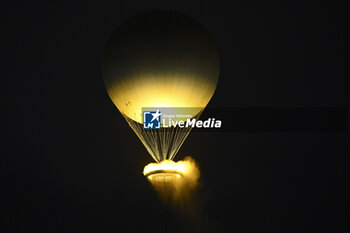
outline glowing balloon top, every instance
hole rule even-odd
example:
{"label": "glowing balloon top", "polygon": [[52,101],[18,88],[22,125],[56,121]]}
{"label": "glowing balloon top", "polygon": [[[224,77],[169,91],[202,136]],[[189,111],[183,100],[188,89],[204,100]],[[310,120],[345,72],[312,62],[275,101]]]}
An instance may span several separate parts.
{"label": "glowing balloon top", "polygon": [[[161,145],[150,140],[148,133],[142,130],[138,124],[142,124],[142,107],[193,107],[193,115],[198,115],[206,106],[214,93],[219,78],[219,60],[217,50],[212,40],[205,29],[195,20],[183,14],[169,11],[149,11],[134,16],[122,24],[113,34],[107,48],[106,54],[103,61],[103,75],[106,88],[110,98],[129,123],[144,144],[155,160],[171,159],[176,153],[188,133],[174,145],[165,142]],[[161,131],[155,133],[160,137],[163,137]],[[158,145],[150,145],[151,142]]]}

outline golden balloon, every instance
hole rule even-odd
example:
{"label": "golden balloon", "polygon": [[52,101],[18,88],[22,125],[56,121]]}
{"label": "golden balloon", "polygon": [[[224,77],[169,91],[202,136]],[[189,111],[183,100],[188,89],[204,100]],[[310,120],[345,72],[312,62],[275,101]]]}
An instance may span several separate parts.
{"label": "golden balloon", "polygon": [[[205,29],[195,19],[180,13],[165,11],[149,11],[134,16],[122,24],[113,34],[108,45],[103,62],[103,75],[106,88],[111,99],[137,135],[155,161],[172,160],[192,128],[184,128],[174,127],[155,129],[144,129],[142,109],[147,107],[158,108],[187,108],[190,113],[198,118],[212,97],[217,86],[219,74],[219,62],[218,53],[213,41]],[[176,175],[181,175],[175,172]]]}

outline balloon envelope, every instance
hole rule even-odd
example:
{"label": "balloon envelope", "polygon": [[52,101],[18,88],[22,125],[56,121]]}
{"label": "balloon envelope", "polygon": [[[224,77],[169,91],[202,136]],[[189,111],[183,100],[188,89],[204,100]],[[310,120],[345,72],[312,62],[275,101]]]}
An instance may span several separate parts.
{"label": "balloon envelope", "polygon": [[215,90],[218,81],[219,71],[219,61],[216,47],[205,29],[195,20],[180,13],[164,11],[149,11],[135,16],[124,23],[114,32],[108,45],[103,62],[103,75],[106,88],[110,98],[125,118],[156,161],[173,158],[190,131],[190,129],[181,129],[175,128],[148,130],[143,129],[142,107],[178,107],[190,109],[192,115],[198,117],[210,100]]}

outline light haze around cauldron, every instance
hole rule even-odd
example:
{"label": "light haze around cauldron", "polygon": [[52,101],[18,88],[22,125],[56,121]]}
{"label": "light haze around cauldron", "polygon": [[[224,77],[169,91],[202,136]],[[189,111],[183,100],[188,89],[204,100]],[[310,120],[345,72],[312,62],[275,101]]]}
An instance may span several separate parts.
{"label": "light haze around cauldron", "polygon": [[[197,187],[199,183],[200,171],[197,163],[190,157],[185,157],[184,159],[177,162],[170,160],[164,160],[159,163],[151,163],[145,166],[143,173],[148,179],[161,198],[165,201],[169,201],[178,205],[190,204],[192,200],[192,193]],[[186,208],[186,205],[181,207]]]}
{"label": "light haze around cauldron", "polygon": [[195,19],[180,13],[165,11],[148,11],[134,16],[122,24],[113,34],[109,42],[103,62],[103,77],[107,91],[111,99],[134,131],[155,161],[172,160],[190,132],[191,128],[172,127],[156,129],[143,129],[142,108],[186,108],[191,110],[190,114],[197,120],[210,100],[215,91],[219,75],[219,61],[217,49],[206,30]]}

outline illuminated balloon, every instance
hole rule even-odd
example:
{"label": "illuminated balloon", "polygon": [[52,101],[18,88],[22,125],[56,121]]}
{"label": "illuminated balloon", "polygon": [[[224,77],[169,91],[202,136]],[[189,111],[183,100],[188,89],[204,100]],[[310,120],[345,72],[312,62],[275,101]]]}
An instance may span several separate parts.
{"label": "illuminated balloon", "polygon": [[192,128],[182,128],[176,127],[156,129],[144,129],[142,119],[142,108],[149,107],[174,107],[189,108],[193,116],[199,117],[214,93],[219,78],[219,60],[217,50],[212,40],[204,28],[195,20],[180,13],[165,11],[150,11],[136,15],[124,23],[113,33],[107,49],[103,62],[103,75],[106,89],[111,99],[145,146],[150,154],[157,162],[173,158]]}

